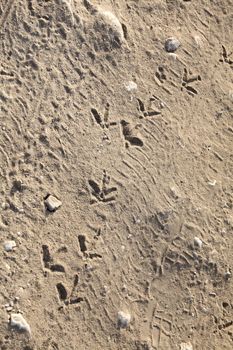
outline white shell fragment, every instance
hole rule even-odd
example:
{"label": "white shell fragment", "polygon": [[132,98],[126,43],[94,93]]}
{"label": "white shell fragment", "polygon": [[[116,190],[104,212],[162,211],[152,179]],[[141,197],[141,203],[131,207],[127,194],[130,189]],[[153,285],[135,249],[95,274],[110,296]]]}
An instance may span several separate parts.
{"label": "white shell fragment", "polygon": [[12,251],[16,246],[16,242],[13,240],[8,240],[4,242],[3,247],[4,245],[4,250],[7,252]]}
{"label": "white shell fragment", "polygon": [[212,180],[214,181],[210,181],[207,183],[211,186],[215,186],[217,182],[216,180]]}
{"label": "white shell fragment", "polygon": [[57,210],[62,204],[62,203],[59,199],[52,195],[50,195],[46,198],[45,203],[45,204],[47,208],[50,212],[53,212]]}
{"label": "white shell fragment", "polygon": [[194,246],[198,247],[200,250],[202,247],[203,243],[201,239],[197,237],[194,237]]}
{"label": "white shell fragment", "polygon": [[22,315],[18,313],[19,314],[16,314],[12,313],[10,317],[10,326],[17,329],[18,331],[25,332],[31,334],[31,330],[29,325]]}
{"label": "white shell fragment", "polygon": [[180,350],[193,350],[193,347],[191,343],[189,342],[187,343],[181,343],[180,346]]}
{"label": "white shell fragment", "polygon": [[119,311],[117,317],[117,324],[118,328],[126,328],[128,327],[131,320],[131,315],[128,313],[122,312],[124,311]]}
{"label": "white shell fragment", "polygon": [[165,41],[165,49],[166,51],[171,53],[172,51],[172,53],[176,51],[179,48],[180,44],[179,40],[173,37],[169,38]]}

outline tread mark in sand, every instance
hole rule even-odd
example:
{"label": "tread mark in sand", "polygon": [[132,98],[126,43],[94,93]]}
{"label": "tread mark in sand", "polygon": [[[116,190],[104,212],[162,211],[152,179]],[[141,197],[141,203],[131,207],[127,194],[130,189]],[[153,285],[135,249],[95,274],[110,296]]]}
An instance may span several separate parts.
{"label": "tread mark in sand", "polygon": [[[171,320],[162,316],[163,311],[159,310],[155,307],[153,311],[152,327],[151,332],[151,338],[152,347],[156,346],[155,347],[156,349],[160,349],[160,344],[161,346],[163,336],[167,337],[171,337],[173,325],[173,321],[171,318]],[[153,336],[153,330],[158,332],[156,332],[157,337]],[[155,340],[156,342],[158,344],[155,344]]]}

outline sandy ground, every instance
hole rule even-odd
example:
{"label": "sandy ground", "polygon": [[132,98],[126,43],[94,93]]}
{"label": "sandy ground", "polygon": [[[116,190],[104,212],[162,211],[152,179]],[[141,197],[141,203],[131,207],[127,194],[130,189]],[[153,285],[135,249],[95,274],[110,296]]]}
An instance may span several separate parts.
{"label": "sandy ground", "polygon": [[[195,1],[133,0],[92,1],[82,0],[0,0],[0,200],[0,232],[1,243],[0,266],[0,350],[7,350],[214,350],[233,349],[232,229],[233,111],[233,7],[232,0]],[[11,317],[20,312],[30,328],[20,329],[11,326]],[[182,45],[173,53],[166,52],[164,44],[168,37],[175,37]],[[130,314],[131,320],[125,329],[119,329],[116,318],[119,311]],[[61,207],[50,213],[45,204],[51,194],[61,201]],[[16,247],[9,248],[8,240],[13,240]]]}

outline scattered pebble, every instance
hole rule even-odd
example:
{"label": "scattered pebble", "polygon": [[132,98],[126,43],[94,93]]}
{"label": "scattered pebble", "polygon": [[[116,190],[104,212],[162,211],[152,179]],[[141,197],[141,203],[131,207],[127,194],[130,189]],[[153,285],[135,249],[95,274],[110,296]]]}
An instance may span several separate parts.
{"label": "scattered pebble", "polygon": [[203,243],[201,239],[197,237],[194,237],[194,246],[198,247],[200,250],[202,247]]}
{"label": "scattered pebble", "polygon": [[10,317],[10,323],[11,327],[15,328],[19,331],[24,332],[31,334],[31,330],[29,325],[22,315],[23,314],[16,314],[12,313]]}
{"label": "scattered pebble", "polygon": [[195,35],[193,38],[197,47],[201,48],[203,45],[203,38],[199,37],[201,36]]}
{"label": "scattered pebble", "polygon": [[118,40],[120,44],[122,44],[124,40],[124,34],[122,26],[120,22],[116,16],[111,12],[109,11],[105,11],[99,10],[99,13],[103,20],[111,29],[111,30]]}
{"label": "scattered pebble", "polygon": [[3,202],[2,205],[2,209],[5,210],[9,208],[9,204],[5,202]]}
{"label": "scattered pebble", "polygon": [[170,188],[171,195],[172,195],[174,199],[179,199],[181,196],[179,189],[176,185],[172,186]]}
{"label": "scattered pebble", "polygon": [[135,225],[136,224],[140,224],[141,222],[142,221],[138,218],[134,216],[133,218],[134,220]]}
{"label": "scattered pebble", "polygon": [[7,240],[9,241],[5,241],[3,247],[4,245],[4,250],[7,252],[12,251],[16,246],[16,242],[13,240]]}
{"label": "scattered pebble", "polygon": [[50,195],[46,198],[45,203],[45,204],[47,208],[50,212],[53,212],[57,210],[62,204],[62,203],[59,199],[52,195]]}
{"label": "scattered pebble", "polygon": [[180,44],[179,40],[173,37],[169,38],[165,41],[165,50],[168,52],[172,52],[172,53],[176,51],[179,48]]}
{"label": "scattered pebble", "polygon": [[176,60],[177,58],[177,54],[173,53],[174,52],[169,52],[168,54],[171,59]]}
{"label": "scattered pebble", "polygon": [[133,92],[137,90],[137,84],[135,82],[131,81],[130,81],[126,83],[125,86],[126,90],[130,92]]}
{"label": "scattered pebble", "polygon": [[13,306],[12,306],[8,304],[7,304],[3,306],[6,308],[4,309],[8,312],[11,312],[13,310]]}
{"label": "scattered pebble", "polygon": [[225,274],[225,279],[227,280],[231,278],[231,272],[228,270]]}
{"label": "scattered pebble", "polygon": [[126,328],[128,327],[131,320],[131,315],[128,313],[122,312],[124,311],[119,311],[117,317],[117,324],[118,328]]}
{"label": "scattered pebble", "polygon": [[181,343],[180,346],[180,350],[193,350],[193,347],[191,343],[189,342],[187,343]]}

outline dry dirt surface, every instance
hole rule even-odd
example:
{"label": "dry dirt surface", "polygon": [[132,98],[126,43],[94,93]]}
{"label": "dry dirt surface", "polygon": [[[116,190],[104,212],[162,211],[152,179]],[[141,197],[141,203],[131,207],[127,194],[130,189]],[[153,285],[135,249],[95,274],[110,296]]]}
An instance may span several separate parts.
{"label": "dry dirt surface", "polygon": [[[233,133],[233,5],[232,0],[113,0],[109,1],[67,0],[0,0],[0,9],[0,276],[0,350],[233,350],[233,287],[232,283],[233,227],[232,207]],[[171,36],[175,41],[165,43]]]}

